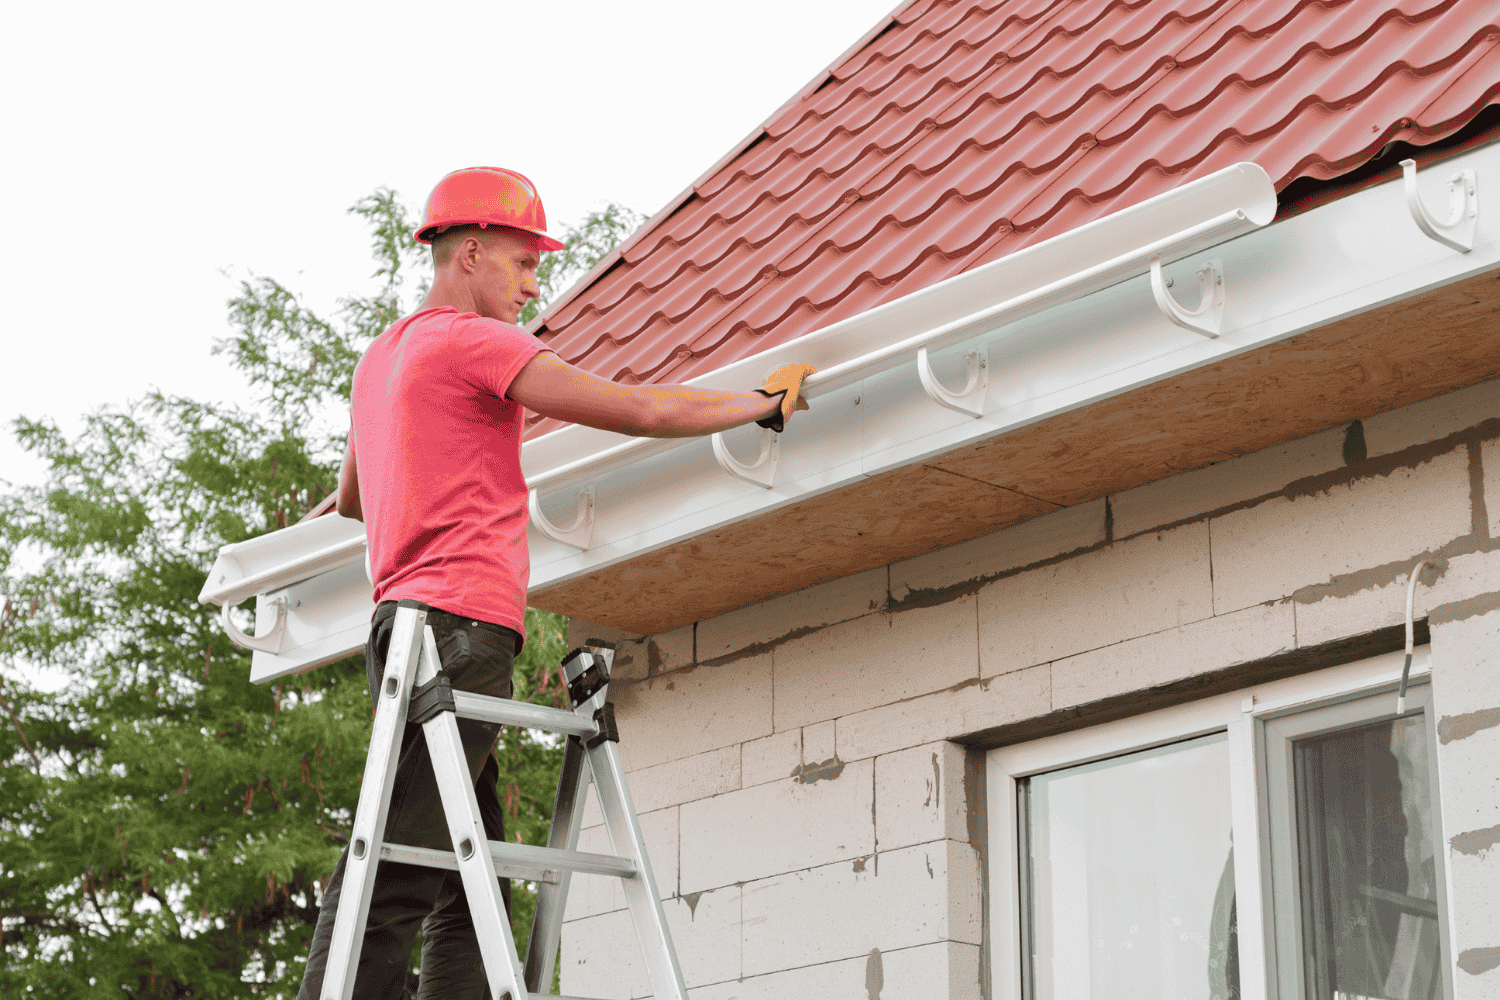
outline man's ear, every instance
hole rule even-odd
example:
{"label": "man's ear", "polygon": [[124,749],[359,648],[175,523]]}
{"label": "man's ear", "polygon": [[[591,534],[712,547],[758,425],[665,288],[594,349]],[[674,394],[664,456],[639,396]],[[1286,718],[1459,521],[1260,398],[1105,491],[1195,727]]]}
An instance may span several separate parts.
{"label": "man's ear", "polygon": [[470,234],[465,236],[459,247],[455,256],[463,269],[471,274],[476,268],[479,260],[485,251],[485,245],[474,235]]}

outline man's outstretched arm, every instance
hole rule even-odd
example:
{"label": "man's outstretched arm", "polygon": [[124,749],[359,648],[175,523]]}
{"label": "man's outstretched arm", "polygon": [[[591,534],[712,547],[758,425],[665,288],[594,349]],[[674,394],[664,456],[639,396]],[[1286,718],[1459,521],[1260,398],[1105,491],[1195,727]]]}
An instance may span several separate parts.
{"label": "man's outstretched arm", "polygon": [[[508,397],[543,416],[636,436],[659,437],[689,437],[715,433],[751,422],[789,416],[780,394],[768,396],[758,392],[734,392],[677,385],[623,386],[570,365],[549,351],[537,355],[511,381]],[[803,378],[813,370],[809,367],[802,373],[782,376],[796,409],[806,408],[806,402],[795,396]]]}
{"label": "man's outstretched arm", "polygon": [[352,426],[340,468],[338,488],[337,513],[342,516],[362,521],[362,507],[360,496]]}

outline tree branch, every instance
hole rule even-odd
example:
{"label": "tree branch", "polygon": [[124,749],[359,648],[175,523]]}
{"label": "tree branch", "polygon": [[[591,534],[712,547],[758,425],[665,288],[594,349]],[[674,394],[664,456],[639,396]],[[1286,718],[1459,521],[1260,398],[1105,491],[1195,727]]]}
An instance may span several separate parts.
{"label": "tree branch", "polygon": [[32,747],[24,732],[18,719],[9,702],[0,694],[0,705],[4,706],[24,746],[34,761],[36,773],[41,776],[42,763],[40,758]]}

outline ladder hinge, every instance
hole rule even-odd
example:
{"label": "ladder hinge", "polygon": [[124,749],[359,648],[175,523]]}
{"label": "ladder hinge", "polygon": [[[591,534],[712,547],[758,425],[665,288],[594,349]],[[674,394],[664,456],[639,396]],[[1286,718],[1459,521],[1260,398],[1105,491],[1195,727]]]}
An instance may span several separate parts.
{"label": "ladder hinge", "polygon": [[612,702],[606,702],[602,707],[594,713],[594,719],[599,727],[599,732],[587,740],[585,746],[589,749],[593,749],[606,741],[619,742],[619,734],[614,713],[614,708]]}
{"label": "ladder hinge", "polygon": [[439,675],[429,682],[418,687],[411,696],[409,715],[409,721],[419,724],[424,723],[442,712],[457,712],[450,677]]}
{"label": "ladder hinge", "polygon": [[607,685],[609,679],[607,673],[601,668],[599,658],[591,658],[590,665],[568,682],[569,694],[575,707],[581,705]]}

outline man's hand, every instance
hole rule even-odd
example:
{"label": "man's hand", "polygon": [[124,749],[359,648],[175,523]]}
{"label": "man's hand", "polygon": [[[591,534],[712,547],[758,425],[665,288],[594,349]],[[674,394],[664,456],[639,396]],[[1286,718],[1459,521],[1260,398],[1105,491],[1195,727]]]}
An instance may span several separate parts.
{"label": "man's hand", "polygon": [[[776,397],[768,399],[769,393],[720,391],[674,384],[627,387],[578,369],[549,351],[536,355],[512,380],[507,396],[540,415],[630,435],[656,437],[689,437],[715,433],[755,421],[781,418],[785,397],[778,394],[787,386],[778,385]],[[800,376],[794,383],[800,388]]]}
{"label": "man's hand", "polygon": [[779,411],[769,417],[755,421],[759,425],[780,433],[784,428],[785,423],[795,411],[809,409],[809,403],[800,395],[802,384],[807,377],[816,373],[817,369],[805,363],[785,363],[770,371],[756,391],[768,397],[780,399]]}

